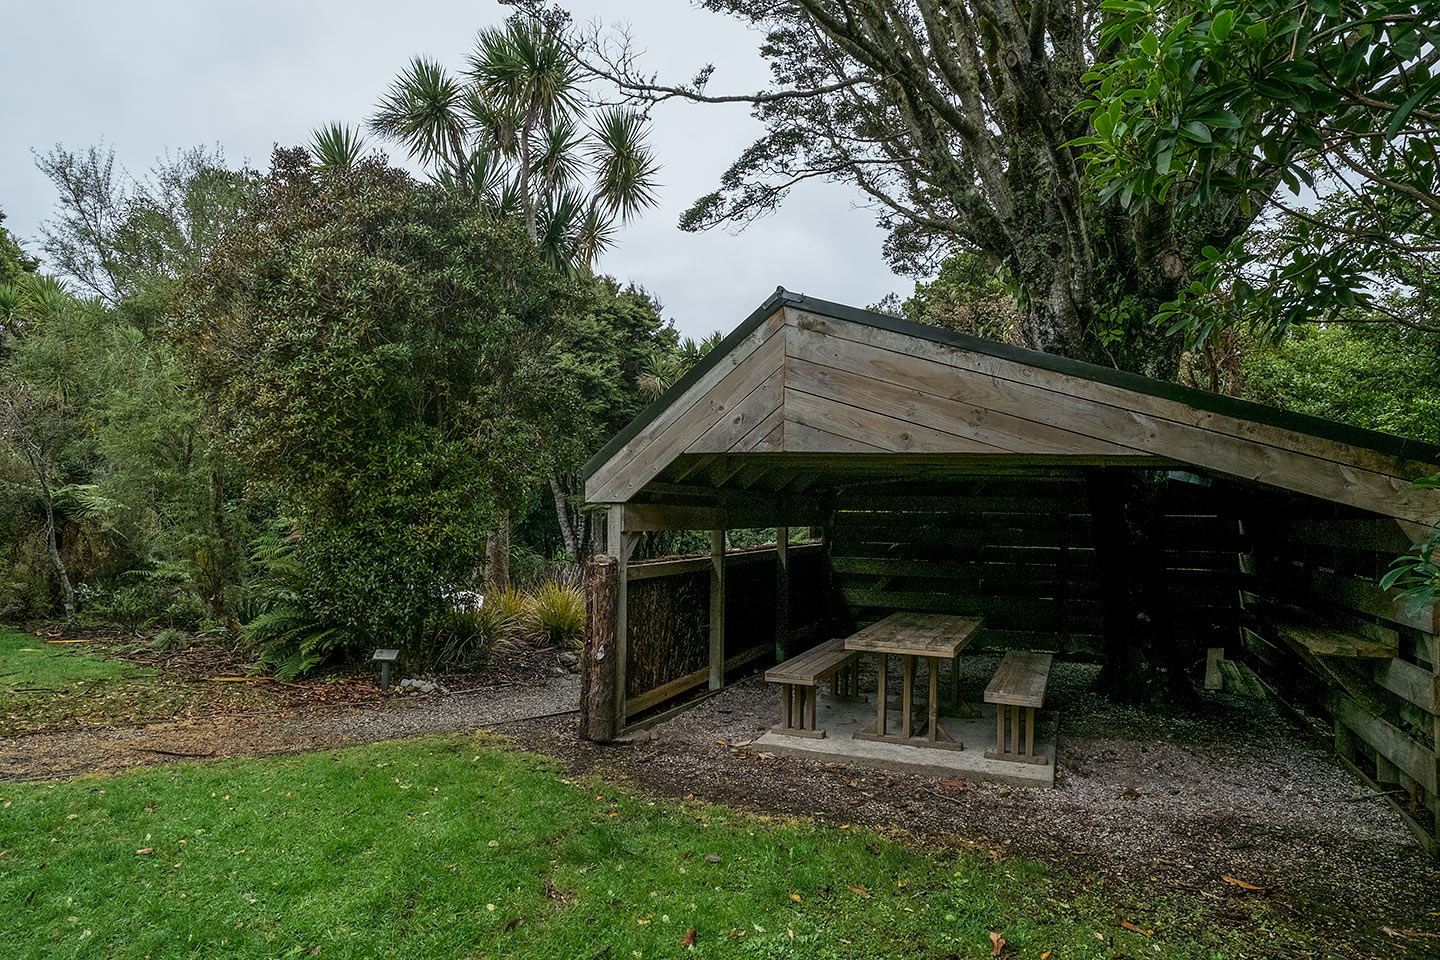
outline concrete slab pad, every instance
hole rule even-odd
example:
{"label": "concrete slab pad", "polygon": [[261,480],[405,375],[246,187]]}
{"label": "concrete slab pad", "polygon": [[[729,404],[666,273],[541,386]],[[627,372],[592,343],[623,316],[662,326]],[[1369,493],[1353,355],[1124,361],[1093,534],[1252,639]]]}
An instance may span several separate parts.
{"label": "concrete slab pad", "polygon": [[994,705],[981,705],[978,719],[941,717],[941,724],[964,749],[943,749],[853,738],[853,733],[874,719],[876,709],[870,704],[839,703],[822,698],[817,706],[816,726],[827,734],[818,740],[769,732],[752,742],[751,750],[824,762],[840,762],[899,772],[953,779],[991,781],[1026,787],[1053,787],[1055,768],[1055,725],[1053,718],[1042,716],[1037,723],[1035,751],[1046,758],[1044,763],[1023,763],[985,758],[984,751],[994,745],[996,722]]}

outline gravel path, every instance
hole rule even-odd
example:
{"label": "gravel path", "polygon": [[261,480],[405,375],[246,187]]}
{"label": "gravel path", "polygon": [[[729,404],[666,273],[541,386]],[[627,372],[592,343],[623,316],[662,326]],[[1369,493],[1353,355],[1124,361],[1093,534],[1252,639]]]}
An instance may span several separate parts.
{"label": "gravel path", "polygon": [[[602,748],[576,740],[574,720],[519,725],[521,742],[566,759],[573,767],[627,780],[650,792],[903,830],[934,842],[980,845],[999,855],[1016,853],[1063,865],[1078,874],[1120,877],[1137,899],[1200,898],[1247,925],[1254,904],[1323,932],[1342,956],[1440,956],[1440,864],[1422,854],[1396,815],[1341,767],[1326,746],[1299,730],[1270,703],[1207,693],[1199,711],[1175,718],[1118,706],[1091,693],[1097,667],[1058,662],[1046,698],[1059,718],[1058,779],[1055,789],[1021,788],[978,782],[943,781],[842,765],[760,755],[745,745],[775,723],[775,692],[757,678],[732,686],[656,729],[653,740]],[[978,655],[961,658],[975,700],[998,662],[998,656]]]}
{"label": "gravel path", "polygon": [[461,692],[405,698],[391,696],[372,705],[355,705],[343,708],[307,707],[247,715],[222,715],[209,718],[126,727],[103,727],[0,738],[0,780],[34,780],[60,778],[190,758],[246,756],[323,749],[427,734],[467,731],[526,718],[544,717],[578,708],[579,676],[552,673],[531,684],[504,684]]}

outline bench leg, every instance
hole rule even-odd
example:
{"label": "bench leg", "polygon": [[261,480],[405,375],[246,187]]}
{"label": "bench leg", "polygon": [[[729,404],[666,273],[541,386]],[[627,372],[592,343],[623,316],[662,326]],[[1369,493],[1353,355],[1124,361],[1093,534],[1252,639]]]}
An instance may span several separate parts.
{"label": "bench leg", "polygon": [[1031,707],[1026,707],[1025,757],[1028,759],[1033,756],[1035,713],[1035,708]]}
{"label": "bench leg", "polygon": [[1018,753],[1018,747],[1020,727],[1020,707],[1011,705],[1008,709],[1010,714],[1010,735],[1009,742],[1010,746],[1008,752],[1013,755]]}
{"label": "bench leg", "polygon": [[997,730],[996,753],[1003,756],[1005,744],[1005,725],[1006,707],[1003,705],[997,705],[996,709],[997,725]]}
{"label": "bench leg", "polygon": [[787,729],[792,726],[792,718],[791,714],[792,706],[792,686],[789,684],[780,684],[781,706],[781,727]]}

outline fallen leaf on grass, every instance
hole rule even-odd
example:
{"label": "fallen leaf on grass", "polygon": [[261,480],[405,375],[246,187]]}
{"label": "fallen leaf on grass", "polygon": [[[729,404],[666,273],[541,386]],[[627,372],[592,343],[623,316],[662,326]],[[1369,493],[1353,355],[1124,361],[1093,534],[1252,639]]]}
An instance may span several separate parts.
{"label": "fallen leaf on grass", "polygon": [[799,894],[791,893],[790,896],[791,899],[796,902],[802,902],[802,899]]}
{"label": "fallen leaf on grass", "polygon": [[1226,882],[1237,886],[1247,890],[1257,891],[1266,889],[1264,887],[1255,885],[1232,877],[1227,875],[1222,875],[1221,879]]}
{"label": "fallen leaf on grass", "polygon": [[720,863],[722,859],[719,855],[711,853],[706,855],[707,862],[714,863]]}
{"label": "fallen leaf on grass", "polygon": [[516,917],[509,921],[506,925],[505,929],[507,932],[512,931],[524,923],[523,917]]}
{"label": "fallen leaf on grass", "polygon": [[1051,951],[1048,950],[1043,952],[1040,956],[1040,960],[1047,960],[1051,955]]}
{"label": "fallen leaf on grass", "polygon": [[996,957],[1000,956],[1006,942],[1002,935],[995,931],[990,931],[990,936],[992,943],[992,957]]}
{"label": "fallen leaf on grass", "polygon": [[697,931],[695,927],[690,927],[681,942],[682,947],[691,948],[695,946]]}
{"label": "fallen leaf on grass", "polygon": [[137,855],[149,855],[154,853],[154,849],[149,847],[135,850]]}
{"label": "fallen leaf on grass", "polygon": [[868,898],[871,896],[867,888],[862,885],[857,886],[847,886],[847,889],[861,897]]}
{"label": "fallen leaf on grass", "polygon": [[1120,925],[1125,929],[1147,936],[1153,935],[1153,930],[1148,930],[1126,921],[1122,921]]}

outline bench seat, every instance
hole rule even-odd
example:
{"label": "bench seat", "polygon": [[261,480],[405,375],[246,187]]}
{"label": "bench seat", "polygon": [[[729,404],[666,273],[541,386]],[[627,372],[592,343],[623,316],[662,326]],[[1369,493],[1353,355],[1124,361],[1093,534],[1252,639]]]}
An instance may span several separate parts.
{"label": "bench seat", "polygon": [[[987,758],[1030,763],[1044,763],[1046,757],[1034,755],[1035,710],[1043,705],[1053,658],[1049,653],[1007,651],[984,693],[984,702],[997,704],[997,746],[984,752]],[[1007,714],[1010,720],[1008,746],[1006,734]],[[1021,742],[1021,727],[1025,730],[1023,748]]]}
{"label": "bench seat", "polygon": [[823,739],[825,732],[815,727],[816,689],[821,682],[830,681],[835,699],[858,700],[858,653],[845,650],[843,638],[836,638],[824,642],[809,650],[772,667],[765,672],[765,681],[781,685],[781,721],[772,729],[777,733]]}

